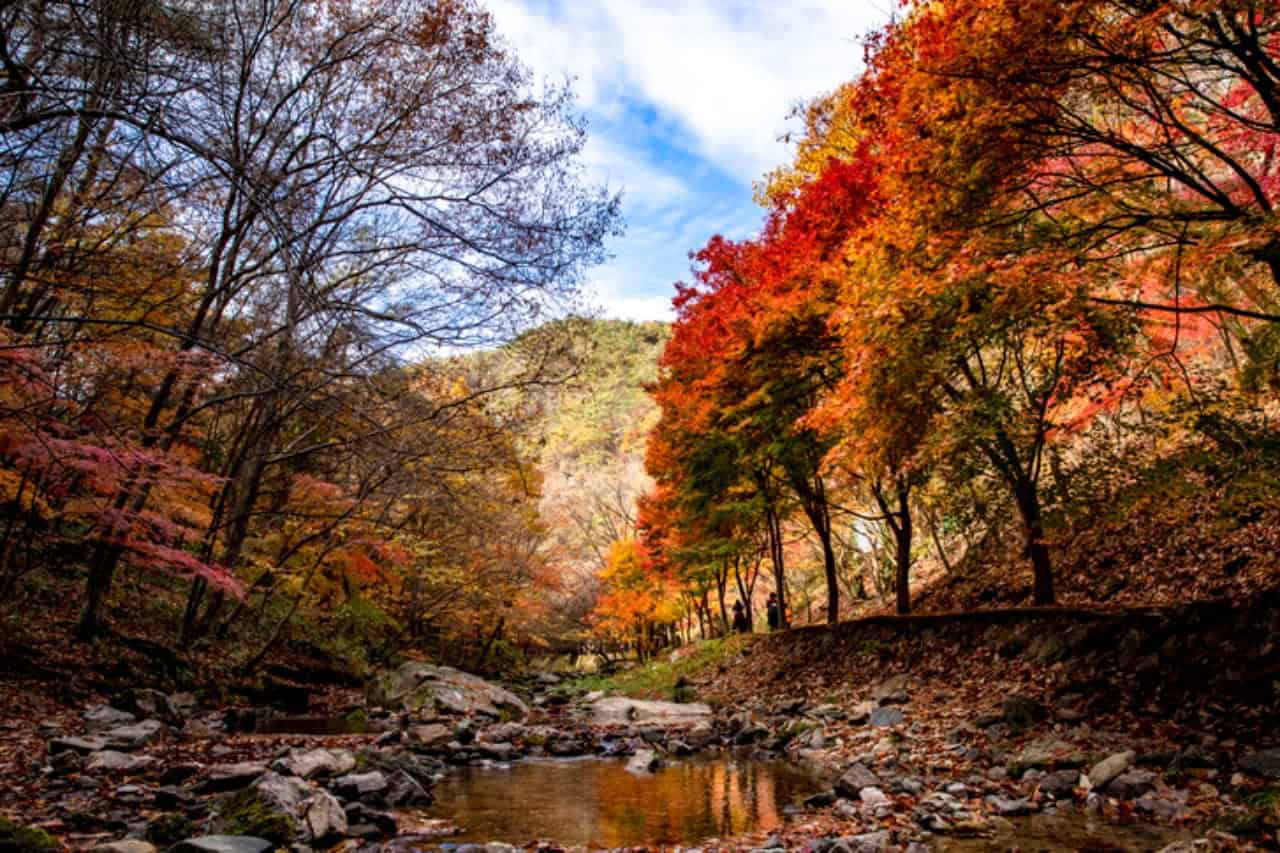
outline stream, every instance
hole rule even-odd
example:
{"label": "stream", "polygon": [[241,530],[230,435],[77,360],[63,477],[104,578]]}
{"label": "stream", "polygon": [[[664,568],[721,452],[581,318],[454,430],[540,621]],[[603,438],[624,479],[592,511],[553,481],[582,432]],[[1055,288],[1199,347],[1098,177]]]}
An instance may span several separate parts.
{"label": "stream", "polygon": [[705,839],[779,827],[784,820],[783,807],[822,788],[821,782],[809,772],[789,762],[753,760],[722,755],[685,759],[647,775],[629,772],[623,759],[534,759],[507,766],[460,768],[449,773],[435,788],[436,804],[425,812],[426,817],[444,820],[464,830],[441,841],[499,841],[517,844],[543,839],[563,845],[611,848],[644,845],[694,844]]}

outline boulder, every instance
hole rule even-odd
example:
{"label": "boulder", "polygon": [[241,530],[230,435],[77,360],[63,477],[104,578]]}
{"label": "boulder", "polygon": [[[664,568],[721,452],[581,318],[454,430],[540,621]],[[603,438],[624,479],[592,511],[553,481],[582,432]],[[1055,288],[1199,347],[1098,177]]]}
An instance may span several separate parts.
{"label": "boulder", "polygon": [[889,830],[878,830],[857,835],[837,838],[828,853],[880,853],[894,848]]}
{"label": "boulder", "polygon": [[392,709],[427,713],[438,711],[469,716],[478,714],[497,719],[507,715],[524,716],[528,710],[524,702],[509,690],[473,675],[452,668],[417,662],[409,662],[373,681],[368,691],[369,704]]}
{"label": "boulder", "polygon": [[1121,800],[1131,800],[1136,799],[1147,793],[1156,789],[1156,773],[1144,770],[1130,769],[1118,775],[1108,783],[1105,789],[1106,793]]}
{"label": "boulder", "polygon": [[387,777],[381,772],[375,770],[365,773],[351,774],[337,778],[334,783],[334,788],[344,799],[363,801],[380,796],[388,787]]}
{"label": "boulder", "polygon": [[181,723],[183,716],[174,705],[169,696],[157,690],[149,688],[136,688],[128,691],[128,707],[136,713],[140,718],[154,718],[177,724]]}
{"label": "boulder", "polygon": [[266,765],[254,762],[241,762],[230,764],[214,765],[209,768],[209,774],[205,781],[198,787],[202,793],[211,793],[233,791],[243,789],[268,772]]}
{"label": "boulder", "polygon": [[523,725],[516,723],[498,723],[486,727],[477,733],[477,741],[491,743],[508,743],[519,741],[525,734],[526,730]]}
{"label": "boulder", "polygon": [[453,730],[449,727],[438,723],[413,726],[407,730],[407,738],[410,745],[427,749],[441,748],[454,738]]}
{"label": "boulder", "polygon": [[1029,769],[1072,769],[1081,767],[1085,762],[1085,756],[1071,743],[1055,738],[1049,737],[1035,740],[1025,745],[1017,757],[1009,762],[1007,768],[1011,775],[1020,777]]}
{"label": "boulder", "polygon": [[1088,778],[1092,789],[1103,789],[1115,778],[1132,766],[1137,755],[1132,749],[1113,755],[1095,764],[1088,774]]}
{"label": "boulder", "polygon": [[170,848],[166,853],[267,853],[275,847],[268,839],[244,836],[210,835],[187,839]]}
{"label": "boulder", "polygon": [[278,759],[272,764],[272,768],[278,772],[307,779],[323,776],[329,777],[343,775],[356,768],[356,759],[351,752],[341,749],[313,749],[309,750],[293,749],[285,756]]}
{"label": "boulder", "polygon": [[348,824],[348,834],[364,837],[375,833],[368,833],[366,828],[371,828],[378,835],[394,836],[398,830],[398,821],[393,814],[375,809],[360,803],[350,803],[345,808]]}
{"label": "boulder", "polygon": [[95,732],[120,726],[128,725],[137,722],[137,716],[127,711],[121,710],[105,704],[99,704],[89,707],[83,714],[88,732]]}
{"label": "boulder", "polygon": [[890,727],[902,724],[905,720],[905,716],[902,711],[894,707],[881,706],[872,710],[869,716],[869,724],[876,727]]}
{"label": "boulder", "polygon": [[1009,817],[1023,815],[1033,812],[1035,808],[1030,801],[1024,798],[1012,798],[999,795],[989,795],[986,800],[996,813],[1004,817]]}
{"label": "boulder", "polygon": [[889,802],[888,796],[879,788],[874,786],[869,786],[863,788],[859,793],[858,798],[862,803],[874,806],[884,804]]}
{"label": "boulder", "polygon": [[312,841],[317,842],[346,834],[348,827],[347,817],[340,803],[330,794],[324,791],[316,791],[311,797],[304,810],[301,821],[304,837]]}
{"label": "boulder", "polygon": [[1280,747],[1252,752],[1241,757],[1238,762],[1239,768],[1244,771],[1268,779],[1280,779]]}
{"label": "boulder", "polygon": [[679,703],[663,701],[636,700],[623,697],[607,697],[598,700],[590,705],[593,721],[598,724],[614,724],[640,722],[658,725],[684,725],[709,719],[712,712],[710,707],[703,703]]}
{"label": "boulder", "polygon": [[71,752],[81,755],[87,755],[107,748],[109,742],[102,736],[89,736],[87,737],[60,737],[49,740],[48,751],[51,756],[66,752]]}
{"label": "boulder", "polygon": [[1079,782],[1080,775],[1078,770],[1058,770],[1047,774],[1039,780],[1038,788],[1058,801],[1072,797],[1075,788]]}
{"label": "boulder", "polygon": [[282,846],[291,843],[300,833],[299,821],[312,794],[311,787],[301,780],[269,771],[250,786],[219,803],[210,825],[214,832],[230,835],[247,835],[263,838]]}
{"label": "boulder", "polygon": [[124,839],[98,845],[90,849],[89,853],[157,853],[157,848],[148,842],[137,839]]}
{"label": "boulder", "polygon": [[156,763],[157,759],[151,756],[137,755],[111,750],[103,750],[90,755],[85,766],[86,771],[104,771],[126,773],[133,773],[141,771]]}
{"label": "boulder", "polygon": [[858,798],[862,789],[880,785],[881,781],[878,776],[867,768],[861,763],[855,763],[845,770],[841,777],[835,784],[834,789],[839,796],[851,799]]}
{"label": "boulder", "polygon": [[168,729],[163,723],[154,719],[147,719],[135,724],[120,726],[105,731],[101,734],[108,742],[109,746],[125,750],[134,749],[157,742],[166,736]]}
{"label": "boulder", "polygon": [[517,753],[516,747],[509,743],[497,743],[481,742],[473,745],[476,750],[484,757],[495,761],[505,762],[511,760]]}
{"label": "boulder", "polygon": [[387,777],[387,788],[381,797],[388,807],[395,808],[429,805],[434,801],[428,789],[421,784],[414,777],[404,770],[396,770]]}

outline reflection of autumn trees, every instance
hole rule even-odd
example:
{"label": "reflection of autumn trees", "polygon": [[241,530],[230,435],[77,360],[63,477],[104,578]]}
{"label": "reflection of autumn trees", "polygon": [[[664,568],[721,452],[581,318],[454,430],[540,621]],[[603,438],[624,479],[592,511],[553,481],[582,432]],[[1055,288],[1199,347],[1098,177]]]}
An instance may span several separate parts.
{"label": "reflection of autumn trees", "polygon": [[[631,774],[617,761],[528,762],[503,770],[468,770],[445,779],[436,790],[438,806],[433,813],[451,818],[467,829],[467,838],[506,838],[514,843],[553,836],[560,843],[621,847],[639,844],[680,844],[758,829],[769,830],[781,824],[783,805],[815,788],[813,778],[786,764],[721,759],[681,762],[650,775]],[[511,809],[512,795],[518,795],[520,808]]]}

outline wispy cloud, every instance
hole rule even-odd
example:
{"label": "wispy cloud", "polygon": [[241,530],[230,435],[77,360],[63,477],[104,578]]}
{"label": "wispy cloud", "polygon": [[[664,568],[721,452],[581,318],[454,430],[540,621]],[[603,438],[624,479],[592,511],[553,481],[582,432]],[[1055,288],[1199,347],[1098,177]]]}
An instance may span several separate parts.
{"label": "wispy cloud", "polygon": [[584,162],[593,177],[623,191],[628,234],[613,244],[614,259],[598,272],[596,294],[606,314],[637,319],[668,315],[672,282],[688,276],[687,254],[716,232],[745,237],[761,218],[751,201],[751,183],[788,158],[789,146],[780,141],[793,108],[856,74],[861,64],[861,38],[888,18],[886,8],[897,0],[795,0],[785,3],[750,0],[488,0],[499,29],[537,74],[550,78],[572,77],[592,129]]}

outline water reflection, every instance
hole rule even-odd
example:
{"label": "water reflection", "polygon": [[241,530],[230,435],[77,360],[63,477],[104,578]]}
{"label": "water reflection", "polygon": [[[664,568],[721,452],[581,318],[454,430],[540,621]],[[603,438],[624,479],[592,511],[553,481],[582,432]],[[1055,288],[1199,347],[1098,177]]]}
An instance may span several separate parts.
{"label": "water reflection", "polygon": [[621,759],[529,760],[504,768],[463,768],[450,773],[435,789],[437,804],[428,811],[430,817],[447,819],[467,830],[447,840],[503,841],[517,844],[539,839],[553,840],[562,845],[609,847],[693,843],[707,838],[776,827],[783,821],[782,807],[788,803],[821,787],[813,776],[794,765],[721,756],[684,760],[649,775],[628,773]]}

